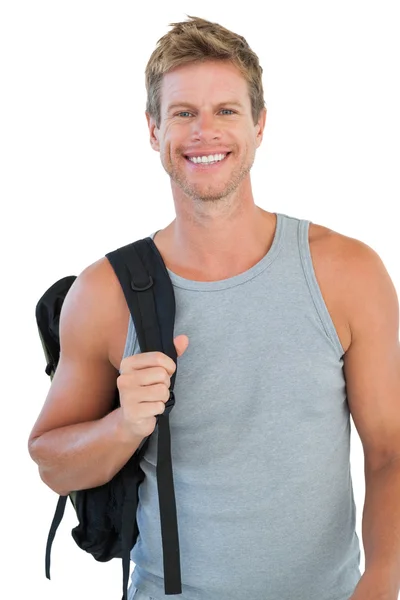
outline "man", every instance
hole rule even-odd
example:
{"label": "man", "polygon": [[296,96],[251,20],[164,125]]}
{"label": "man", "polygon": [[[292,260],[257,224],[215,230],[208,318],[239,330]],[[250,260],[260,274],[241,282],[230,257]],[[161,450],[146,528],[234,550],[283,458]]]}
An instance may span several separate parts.
{"label": "man", "polygon": [[[181,554],[183,600],[338,600],[397,599],[400,583],[400,361],[398,330],[399,308],[396,292],[382,261],[366,244],[305,220],[263,210],[253,202],[250,171],[264,132],[266,117],[260,62],[243,37],[202,19],[190,17],[159,40],[146,68],[147,116],[151,144],[170,177],[176,218],[164,229],[151,235],[168,268],[176,298],[175,342],[180,363],[175,387],[176,405],[170,416],[172,451]],[[29,447],[44,482],[60,495],[108,482],[155,427],[156,415],[163,412],[176,363],[162,353],[140,353],[133,326],[120,285],[108,261],[104,257],[81,272],[64,302],[60,323],[61,357],[46,403],[31,433]],[[137,600],[164,597],[161,538],[156,480],[157,444],[153,435],[141,465],[146,475],[141,490],[137,517],[141,535],[131,554],[135,566],[130,594]],[[362,528],[367,567],[362,577],[359,568],[360,548],[355,529],[355,512],[349,462],[351,412],[365,451],[366,501]],[[122,407],[111,412],[116,379]]]}

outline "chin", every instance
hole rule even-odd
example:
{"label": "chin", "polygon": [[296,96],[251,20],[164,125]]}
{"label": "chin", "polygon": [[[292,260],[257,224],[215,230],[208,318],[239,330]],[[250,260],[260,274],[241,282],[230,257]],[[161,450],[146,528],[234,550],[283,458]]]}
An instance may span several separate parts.
{"label": "chin", "polygon": [[182,187],[183,191],[190,197],[196,200],[204,202],[209,202],[218,201],[223,199],[230,195],[234,190],[230,190],[229,188],[219,189],[199,189],[193,188],[189,187]]}

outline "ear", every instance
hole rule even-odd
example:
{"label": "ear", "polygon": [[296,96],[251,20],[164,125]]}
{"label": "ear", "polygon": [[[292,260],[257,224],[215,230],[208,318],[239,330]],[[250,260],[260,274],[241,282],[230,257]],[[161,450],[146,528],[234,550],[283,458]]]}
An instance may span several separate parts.
{"label": "ear", "polygon": [[261,143],[263,138],[263,134],[265,127],[266,121],[267,109],[264,107],[261,111],[260,116],[256,125],[255,124],[256,134],[256,145],[257,149],[259,147]]}
{"label": "ear", "polygon": [[147,112],[145,112],[148,125],[150,136],[150,143],[152,148],[157,151],[160,151],[159,139],[158,138],[159,130],[156,125],[155,119]]}

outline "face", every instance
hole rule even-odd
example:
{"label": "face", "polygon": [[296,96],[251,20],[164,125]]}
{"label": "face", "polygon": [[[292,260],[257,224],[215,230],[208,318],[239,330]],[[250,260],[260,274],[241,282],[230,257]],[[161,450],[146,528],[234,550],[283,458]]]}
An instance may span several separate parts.
{"label": "face", "polygon": [[[259,122],[254,126],[247,82],[235,66],[228,62],[206,61],[207,62],[184,65],[176,68],[164,75],[161,91],[161,121],[158,129],[154,120],[147,115],[152,148],[160,152],[162,165],[170,177],[173,189],[179,188],[189,197],[205,201],[221,199],[232,194],[247,179],[255,157],[255,153],[262,140],[262,135],[265,124],[266,110],[262,111]],[[207,163],[203,157],[207,157]]]}

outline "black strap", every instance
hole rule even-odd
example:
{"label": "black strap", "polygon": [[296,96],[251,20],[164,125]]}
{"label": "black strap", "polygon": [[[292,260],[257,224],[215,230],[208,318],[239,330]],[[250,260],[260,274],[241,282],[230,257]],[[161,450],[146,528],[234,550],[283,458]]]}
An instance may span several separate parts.
{"label": "black strap", "polygon": [[56,532],[60,524],[63,517],[68,496],[60,496],[57,505],[49,533],[46,547],[45,564],[46,577],[50,580],[50,559],[52,543],[53,543]]}
{"label": "black strap", "polygon": [[135,492],[135,497],[131,497],[131,493],[125,500],[122,516],[122,545],[123,551],[122,556],[123,578],[123,593],[122,600],[128,600],[128,588],[130,569],[130,553],[131,549],[130,546],[134,531],[136,511],[137,511],[136,490]]}
{"label": "black strap", "polygon": [[158,444],[157,467],[157,477],[163,553],[164,577],[165,594],[182,594],[181,581],[180,561],[178,529],[172,467],[170,437],[169,416],[164,413],[160,417],[158,424]]}
{"label": "black strap", "polygon": [[[158,257],[153,254],[152,241],[150,237],[148,240],[140,240],[106,255],[114,269],[122,287],[134,323],[140,346],[142,352],[164,349],[163,341],[160,337],[160,325],[157,312],[157,294],[162,297],[167,297],[168,289],[153,290],[155,282],[147,270],[153,271],[158,267],[160,275],[160,283],[167,282],[172,286],[163,262],[157,264]],[[181,583],[180,560],[178,528],[175,497],[173,483],[169,420],[169,413],[176,401],[172,391],[164,414],[157,416],[158,431],[157,479],[163,552],[165,594],[182,594]],[[124,512],[125,517],[122,526],[125,541],[130,540],[124,531],[130,519],[134,524],[136,513],[135,507],[129,506],[133,513]],[[127,549],[125,546],[123,563],[124,593],[126,572],[129,567],[127,556]],[[171,388],[173,388],[177,371],[171,378]],[[168,350],[171,355],[171,343],[176,356],[172,339]],[[172,310],[171,306],[162,306],[164,310]],[[141,257],[147,262],[147,269],[143,263]],[[173,330],[168,337],[172,338]],[[139,249],[140,255],[135,248]]]}

